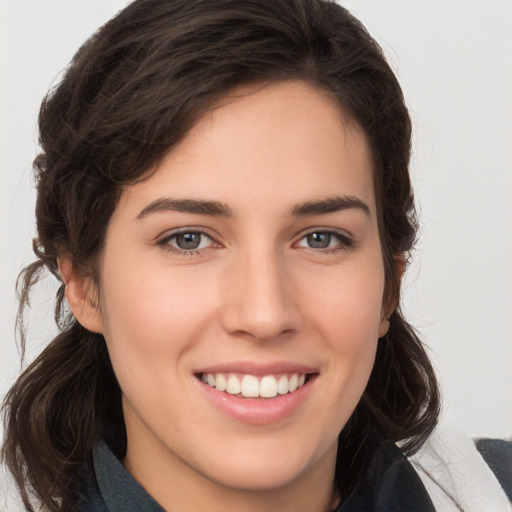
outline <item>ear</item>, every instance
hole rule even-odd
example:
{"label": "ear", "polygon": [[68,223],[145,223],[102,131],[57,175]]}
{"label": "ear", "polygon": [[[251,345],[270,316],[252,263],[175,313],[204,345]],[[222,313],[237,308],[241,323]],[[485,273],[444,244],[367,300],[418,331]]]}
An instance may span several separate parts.
{"label": "ear", "polygon": [[378,337],[380,338],[386,335],[389,329],[390,324],[389,320],[398,305],[399,291],[406,264],[403,254],[401,254],[394,257],[395,270],[398,284],[398,289],[395,297],[383,304],[381,315],[381,321],[378,332]]}
{"label": "ear", "polygon": [[58,258],[58,266],[60,274],[65,285],[65,296],[71,311],[79,323],[88,330],[94,332],[103,334],[103,323],[101,313],[98,302],[96,285],[91,277],[84,276],[74,267],[70,258],[66,256]]}

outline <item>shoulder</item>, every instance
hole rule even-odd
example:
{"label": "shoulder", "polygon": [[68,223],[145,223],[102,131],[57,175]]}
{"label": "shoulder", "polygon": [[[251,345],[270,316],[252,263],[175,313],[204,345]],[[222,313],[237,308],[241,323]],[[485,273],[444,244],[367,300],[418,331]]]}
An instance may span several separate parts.
{"label": "shoulder", "polygon": [[486,438],[476,440],[475,444],[477,449],[500,483],[508,497],[512,502],[512,440],[490,439]]}
{"label": "shoulder", "polygon": [[450,506],[465,510],[492,510],[498,512],[512,512],[510,493],[512,473],[512,446],[508,441],[490,440],[482,440],[475,442],[467,436],[445,426],[437,428],[417,454],[409,459],[421,479],[438,510],[450,510]]}

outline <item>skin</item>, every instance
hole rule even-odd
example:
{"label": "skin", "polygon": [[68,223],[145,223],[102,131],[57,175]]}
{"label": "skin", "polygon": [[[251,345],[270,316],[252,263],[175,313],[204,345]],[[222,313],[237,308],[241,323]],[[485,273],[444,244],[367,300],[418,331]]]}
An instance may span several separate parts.
{"label": "skin", "polygon": [[[323,92],[299,80],[237,90],[201,118],[186,138],[164,158],[149,179],[125,189],[110,222],[100,265],[100,290],[76,272],[65,257],[60,260],[68,301],[77,319],[87,328],[104,335],[121,391],[129,444],[124,465],[157,501],[168,510],[324,511],[331,505],[338,434],[354,410],[364,390],[373,365],[378,339],[387,332],[389,309],[383,306],[384,272],[378,229],[370,149],[364,131]],[[235,361],[267,362],[284,361],[315,368],[316,374],[306,397],[292,414],[278,421],[255,425],[241,422],[221,412],[206,398],[196,372],[198,368]],[[210,215],[161,209],[140,215],[153,202],[163,198],[215,201],[227,205],[230,215]],[[355,206],[328,213],[290,214],[296,205],[335,197],[358,199],[367,209]],[[205,232],[199,250],[177,253],[177,239],[170,237],[180,228]],[[308,232],[324,233],[334,229],[328,248],[311,247]]]}

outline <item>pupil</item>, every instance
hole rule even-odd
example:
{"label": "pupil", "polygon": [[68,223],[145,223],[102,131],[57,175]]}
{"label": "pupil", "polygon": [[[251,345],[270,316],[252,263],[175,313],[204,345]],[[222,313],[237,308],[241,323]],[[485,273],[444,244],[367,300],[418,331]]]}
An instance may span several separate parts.
{"label": "pupil", "polygon": [[200,233],[183,233],[176,236],[176,242],[179,248],[184,249],[196,249],[200,245],[201,237]]}
{"label": "pupil", "polygon": [[326,248],[329,246],[331,239],[330,233],[312,233],[307,235],[308,245],[312,248]]}

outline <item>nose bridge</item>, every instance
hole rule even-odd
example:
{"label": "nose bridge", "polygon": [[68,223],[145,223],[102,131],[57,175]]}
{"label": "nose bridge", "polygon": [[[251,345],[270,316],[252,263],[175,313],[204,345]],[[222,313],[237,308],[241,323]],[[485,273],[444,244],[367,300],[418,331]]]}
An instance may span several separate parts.
{"label": "nose bridge", "polygon": [[235,274],[233,276],[231,300],[229,302],[227,316],[228,320],[227,327],[233,333],[244,334],[261,341],[272,339],[285,332],[292,331],[298,327],[298,316],[292,296],[292,285],[287,278],[288,273],[283,255],[274,247],[260,247],[256,249],[244,251],[237,260]]}

